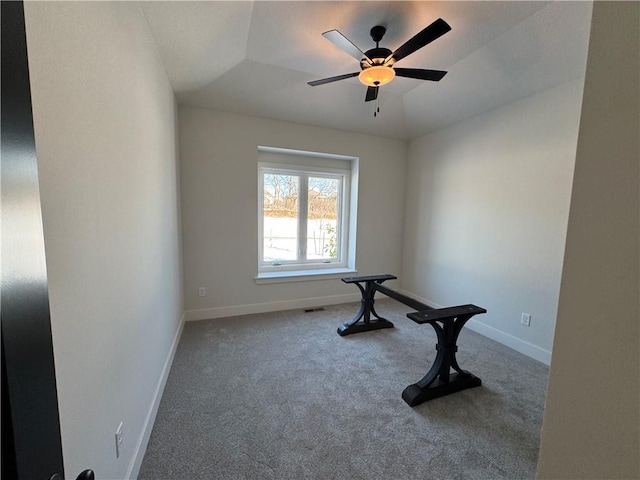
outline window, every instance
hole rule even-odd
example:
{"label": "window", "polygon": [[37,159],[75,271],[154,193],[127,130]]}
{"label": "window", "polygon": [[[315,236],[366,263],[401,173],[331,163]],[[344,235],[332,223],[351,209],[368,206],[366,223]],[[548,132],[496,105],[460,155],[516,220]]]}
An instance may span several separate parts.
{"label": "window", "polygon": [[356,158],[259,147],[259,248],[258,278],[330,273],[354,268],[355,248],[355,223],[354,176],[357,180],[357,162]]}

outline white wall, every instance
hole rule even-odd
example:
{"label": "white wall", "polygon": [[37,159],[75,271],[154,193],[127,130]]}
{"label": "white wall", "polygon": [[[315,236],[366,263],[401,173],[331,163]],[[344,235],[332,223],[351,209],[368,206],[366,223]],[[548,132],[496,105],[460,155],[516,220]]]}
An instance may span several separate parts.
{"label": "white wall", "polygon": [[[51,316],[65,469],[68,478],[74,478],[85,468],[93,468],[100,479],[121,479],[137,473],[153,418],[152,410],[174,342],[180,330],[182,312],[177,194],[174,96],[137,3],[100,2],[25,3],[28,48],[50,294]],[[124,421],[122,454],[116,459],[114,434],[120,422]]]}
{"label": "white wall", "polygon": [[[406,143],[402,141],[190,107],[180,107],[179,114],[185,301],[188,318],[203,318],[301,306],[307,298],[309,304],[321,305],[334,301],[358,300],[359,295],[353,286],[345,285],[337,279],[273,284],[256,284],[254,278],[257,273],[257,227],[257,149],[260,145],[360,157],[357,258],[356,265],[359,274],[388,273],[399,274],[401,258],[406,152]],[[207,288],[207,297],[198,297],[198,286]]]}
{"label": "white wall", "polygon": [[[487,309],[488,313],[469,323],[469,327],[541,361],[549,363],[555,322],[577,136],[583,81],[579,79],[424,136],[410,143],[407,173],[407,191],[402,278],[402,288],[439,306],[473,303]],[[532,315],[531,327],[526,327],[519,323],[523,311]]]}
{"label": "white wall", "polygon": [[538,466],[538,479],[639,479],[640,475],[640,296],[639,270],[640,252],[640,140],[640,5],[636,2],[596,2],[593,8],[592,26],[581,119],[557,322]]}

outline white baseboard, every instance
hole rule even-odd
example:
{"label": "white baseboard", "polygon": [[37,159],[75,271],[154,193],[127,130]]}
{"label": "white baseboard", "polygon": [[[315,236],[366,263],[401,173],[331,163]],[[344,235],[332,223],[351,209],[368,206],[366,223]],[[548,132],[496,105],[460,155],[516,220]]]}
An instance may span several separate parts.
{"label": "white baseboard", "polygon": [[185,313],[181,317],[180,322],[169,351],[153,396],[153,400],[144,422],[143,429],[137,444],[125,478],[132,480],[137,479],[150,437],[162,396],[182,333],[185,322]]}
{"label": "white baseboard", "polygon": [[[242,315],[321,306],[361,301],[361,293],[352,293],[332,296],[307,298],[255,304],[228,306],[185,311],[185,321],[191,321],[211,319]],[[476,319],[472,319],[465,325],[471,330],[545,364],[550,366],[551,352],[526,341],[483,323]],[[444,306],[430,300],[421,297],[403,289],[399,288],[397,291],[435,308],[444,308]]]}
{"label": "white baseboard", "polygon": [[350,294],[346,294],[279,301],[254,304],[229,306],[185,311],[185,321],[193,321],[220,318],[251,314],[271,312],[276,311],[315,307],[360,301],[361,297],[361,293],[354,293]]}
{"label": "white baseboard", "polygon": [[551,351],[546,350],[531,343],[504,332],[491,326],[485,324],[475,319],[471,319],[464,325],[471,330],[482,335],[498,342],[516,351],[547,365],[550,365],[551,359]]}
{"label": "white baseboard", "polygon": [[[547,365],[550,365],[552,352],[551,352],[496,328],[483,323],[473,317],[464,325],[471,330],[493,340],[514,350]],[[435,308],[443,308],[443,306],[429,300],[420,297],[412,293],[399,288],[398,291],[416,299],[419,301]]]}
{"label": "white baseboard", "polygon": [[406,290],[401,288],[396,288],[395,290],[405,295],[415,299],[422,303],[423,303],[434,308],[445,308],[445,306],[441,305],[430,300],[426,299]]}

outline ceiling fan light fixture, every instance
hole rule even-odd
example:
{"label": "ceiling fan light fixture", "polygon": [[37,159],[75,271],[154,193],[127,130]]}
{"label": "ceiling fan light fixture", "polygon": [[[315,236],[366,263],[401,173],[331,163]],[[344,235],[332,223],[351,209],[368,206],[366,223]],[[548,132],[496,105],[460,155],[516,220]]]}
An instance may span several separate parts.
{"label": "ceiling fan light fixture", "polygon": [[380,65],[376,65],[363,69],[359,75],[359,80],[365,85],[375,87],[389,83],[395,76],[395,71],[391,67]]}

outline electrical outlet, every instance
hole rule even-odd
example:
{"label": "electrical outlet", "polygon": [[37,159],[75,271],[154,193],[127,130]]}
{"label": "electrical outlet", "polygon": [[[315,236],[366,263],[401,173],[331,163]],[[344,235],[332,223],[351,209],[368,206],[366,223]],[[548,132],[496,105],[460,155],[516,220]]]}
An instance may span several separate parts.
{"label": "electrical outlet", "polygon": [[115,434],[116,450],[116,458],[119,458],[121,451],[123,443],[123,431],[122,433],[123,426],[123,422],[120,422]]}
{"label": "electrical outlet", "polygon": [[529,327],[531,322],[531,315],[526,313],[522,313],[521,320],[521,324],[525,325],[525,326]]}
{"label": "electrical outlet", "polygon": [[206,295],[206,288],[204,287],[199,287],[198,290],[198,295],[201,297],[205,297]]}

